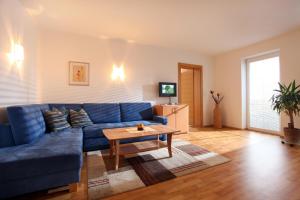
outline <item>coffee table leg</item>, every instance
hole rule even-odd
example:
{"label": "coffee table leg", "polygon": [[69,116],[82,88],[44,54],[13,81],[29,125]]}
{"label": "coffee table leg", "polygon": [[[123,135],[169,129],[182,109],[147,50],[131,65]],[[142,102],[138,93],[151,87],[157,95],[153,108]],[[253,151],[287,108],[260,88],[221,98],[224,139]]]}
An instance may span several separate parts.
{"label": "coffee table leg", "polygon": [[172,148],[171,150],[172,146],[171,148],[172,140],[172,134],[167,134],[167,143],[169,156],[172,157]]}
{"label": "coffee table leg", "polygon": [[114,157],[113,156],[114,150],[114,141],[112,140],[109,141],[110,145],[110,158]]}
{"label": "coffee table leg", "polygon": [[115,140],[115,170],[118,170],[119,166],[119,140]]}

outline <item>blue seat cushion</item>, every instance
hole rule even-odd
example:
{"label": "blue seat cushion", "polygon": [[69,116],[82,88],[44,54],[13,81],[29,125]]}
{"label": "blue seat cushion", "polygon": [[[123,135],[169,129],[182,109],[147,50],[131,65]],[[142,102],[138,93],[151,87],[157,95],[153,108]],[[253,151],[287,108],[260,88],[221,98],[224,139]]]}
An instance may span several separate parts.
{"label": "blue seat cushion", "polygon": [[45,134],[46,128],[46,127],[42,111],[44,110],[48,110],[49,106],[45,104],[36,104],[38,105],[34,105],[16,106],[8,107],[7,110],[9,121],[11,125],[14,139],[16,145],[26,144],[30,143],[34,141],[40,137]]}
{"label": "blue seat cushion", "polygon": [[84,109],[88,114],[93,123],[106,123],[121,122],[121,120],[120,107],[118,103],[102,103],[98,104],[94,103],[87,103],[82,105]]}
{"label": "blue seat cushion", "polygon": [[152,120],[153,118],[153,110],[151,104],[151,103],[144,102],[142,103],[120,103],[120,107],[121,113],[122,122],[132,121],[147,120]]}
{"label": "blue seat cushion", "polygon": [[90,138],[84,139],[84,141],[83,145],[84,145],[83,149],[85,152],[98,150],[109,149],[109,143],[107,139],[103,137],[101,138]]}
{"label": "blue seat cushion", "polygon": [[145,125],[152,125],[159,124],[159,123],[152,121],[148,121],[143,120],[139,121],[124,122],[118,123],[106,123],[96,124],[89,126],[83,128],[84,139],[85,138],[95,138],[104,137],[102,129],[112,128],[116,128],[129,127],[135,126],[138,124],[142,123]]}
{"label": "blue seat cushion", "polygon": [[63,131],[47,134],[30,144],[21,145],[3,148],[0,149],[0,182],[4,182],[34,177],[37,176],[43,176],[56,173],[78,169],[80,169],[82,164],[82,129],[67,129]]}

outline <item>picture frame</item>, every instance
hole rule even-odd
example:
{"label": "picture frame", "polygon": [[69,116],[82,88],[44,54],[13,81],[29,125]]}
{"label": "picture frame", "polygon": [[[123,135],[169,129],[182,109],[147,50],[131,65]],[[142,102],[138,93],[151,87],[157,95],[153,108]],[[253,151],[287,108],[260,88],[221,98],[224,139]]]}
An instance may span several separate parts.
{"label": "picture frame", "polygon": [[89,63],[85,62],[69,61],[69,85],[85,86],[89,86]]}

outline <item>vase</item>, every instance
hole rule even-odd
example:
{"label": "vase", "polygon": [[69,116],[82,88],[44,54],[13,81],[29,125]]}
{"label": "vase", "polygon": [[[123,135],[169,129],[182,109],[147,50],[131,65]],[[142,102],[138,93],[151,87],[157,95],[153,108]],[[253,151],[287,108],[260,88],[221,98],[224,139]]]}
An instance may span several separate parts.
{"label": "vase", "polygon": [[222,128],[222,117],[221,110],[219,104],[215,104],[214,113],[214,128],[218,128],[218,129]]}

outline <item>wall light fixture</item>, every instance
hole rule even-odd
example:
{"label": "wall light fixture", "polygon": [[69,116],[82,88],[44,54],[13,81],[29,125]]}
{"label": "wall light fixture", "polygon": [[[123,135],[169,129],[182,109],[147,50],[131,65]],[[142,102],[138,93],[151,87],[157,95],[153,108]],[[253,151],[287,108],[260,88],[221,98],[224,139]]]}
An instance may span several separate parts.
{"label": "wall light fixture", "polygon": [[8,56],[9,56],[10,61],[13,63],[19,63],[23,61],[24,59],[24,49],[22,45],[14,43],[13,45],[12,43],[11,51]]}
{"label": "wall light fixture", "polygon": [[124,66],[122,65],[118,67],[117,65],[113,65],[113,70],[111,75],[111,79],[114,80],[119,80],[124,81],[125,79]]}

